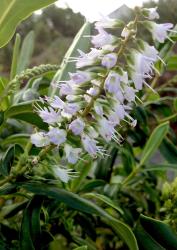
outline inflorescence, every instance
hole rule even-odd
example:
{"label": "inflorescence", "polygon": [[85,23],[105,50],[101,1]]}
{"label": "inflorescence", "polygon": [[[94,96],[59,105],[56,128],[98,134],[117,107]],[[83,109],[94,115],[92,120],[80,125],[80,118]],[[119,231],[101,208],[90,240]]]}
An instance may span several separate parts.
{"label": "inflorescence", "polygon": [[31,140],[34,145],[38,147],[44,147],[51,144],[62,148],[64,153],[63,157],[71,164],[75,164],[82,156],[86,152],[93,157],[107,155],[103,144],[108,143],[112,140],[120,144],[123,138],[120,133],[120,129],[126,122],[132,126],[136,126],[136,121],[130,114],[134,104],[141,101],[137,95],[144,85],[151,88],[148,82],[152,77],[156,70],[154,64],[158,59],[162,61],[156,48],[141,39],[137,38],[137,25],[144,25],[152,34],[152,38],[162,44],[168,37],[168,31],[171,31],[172,23],[158,24],[153,21],[155,18],[159,18],[156,8],[148,9],[144,9],[136,8],[136,19],[122,28],[121,39],[107,32],[111,29],[120,29],[120,21],[106,17],[94,24],[98,34],[91,36],[91,41],[94,47],[87,54],[78,49],[79,57],[69,59],[74,61],[77,69],[75,73],[69,73],[70,80],[60,82],[56,84],[59,90],[59,95],[55,95],[53,98],[49,97],[40,98],[39,102],[36,105],[35,110],[39,115],[49,126],[49,132],[40,131],[31,135]]}

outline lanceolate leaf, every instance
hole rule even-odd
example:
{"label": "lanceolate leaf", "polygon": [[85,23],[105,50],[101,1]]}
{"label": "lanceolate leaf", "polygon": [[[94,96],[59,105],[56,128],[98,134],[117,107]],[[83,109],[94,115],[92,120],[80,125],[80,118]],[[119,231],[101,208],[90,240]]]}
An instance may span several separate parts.
{"label": "lanceolate leaf", "polygon": [[2,47],[7,44],[7,43],[12,37],[15,31],[16,27],[19,23],[20,22],[25,19],[32,14],[33,11],[40,9],[49,5],[55,2],[57,0],[21,0],[1,0],[0,3],[0,47]]}
{"label": "lanceolate leaf", "polygon": [[105,220],[107,224],[111,225],[111,226],[114,230],[125,242],[129,247],[130,250],[138,250],[138,248],[136,240],[133,233],[129,227],[125,224],[119,220],[115,219],[101,208],[90,201],[81,197],[78,195],[67,191],[62,189],[60,189],[50,185],[46,185],[33,183],[26,183],[21,185],[29,191],[35,193],[39,195],[42,195],[53,198],[59,201],[63,202],[68,206],[79,211],[90,214],[95,214],[100,216]]}
{"label": "lanceolate leaf", "polygon": [[152,133],[143,150],[141,158],[140,165],[142,165],[147,161],[148,161],[151,156],[153,155],[160,145],[162,141],[166,135],[168,131],[169,127],[169,123],[168,122],[164,122],[166,123],[161,124],[157,127],[154,129]]}
{"label": "lanceolate leaf", "polygon": [[23,41],[22,46],[19,57],[17,69],[17,74],[21,73],[24,70],[29,66],[30,60],[33,52],[34,46],[34,31],[30,31],[26,36]]}
{"label": "lanceolate leaf", "polygon": [[38,196],[34,196],[24,211],[22,223],[21,228],[20,238],[21,246],[21,250],[28,250],[39,249],[40,247],[41,228],[40,227],[40,212],[43,200],[42,198]]}
{"label": "lanceolate leaf", "polygon": [[153,219],[149,217],[142,215],[140,217],[140,222],[143,227],[158,243],[166,249],[175,250],[177,250],[177,236],[169,226],[161,221]]}

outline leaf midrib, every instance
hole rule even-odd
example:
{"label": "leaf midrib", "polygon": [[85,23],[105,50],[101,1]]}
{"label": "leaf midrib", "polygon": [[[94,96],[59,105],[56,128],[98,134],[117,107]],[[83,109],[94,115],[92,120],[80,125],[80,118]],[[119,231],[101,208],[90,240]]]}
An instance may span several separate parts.
{"label": "leaf midrib", "polygon": [[1,26],[8,13],[12,8],[16,0],[12,0],[12,1],[7,8],[3,14],[0,19],[0,24]]}

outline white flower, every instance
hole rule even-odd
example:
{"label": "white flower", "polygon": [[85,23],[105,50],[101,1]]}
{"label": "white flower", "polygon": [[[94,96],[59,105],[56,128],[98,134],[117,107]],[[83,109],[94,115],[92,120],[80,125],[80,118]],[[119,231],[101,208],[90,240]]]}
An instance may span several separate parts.
{"label": "white flower", "polygon": [[93,43],[95,47],[100,48],[104,46],[104,45],[108,45],[114,43],[115,41],[115,37],[112,35],[108,33],[102,28],[100,28],[102,27],[98,28],[98,32],[100,33],[96,34],[98,35],[92,36],[92,41],[91,39],[92,45]]}
{"label": "white flower", "polygon": [[125,38],[127,38],[129,35],[131,31],[129,28],[125,27],[122,31],[121,36]]}
{"label": "white flower", "polygon": [[65,130],[64,129],[52,128],[51,128],[48,133],[49,134],[47,134],[50,140],[53,144],[58,145],[58,146],[66,141],[66,135],[67,135]]}
{"label": "white flower", "polygon": [[120,86],[121,76],[115,72],[111,71],[108,75],[105,81],[104,87],[105,89],[106,90],[111,93],[115,93],[119,91],[120,90]]}
{"label": "white flower", "polygon": [[53,167],[53,171],[56,177],[60,179],[62,182],[67,183],[68,183],[68,182],[71,178],[76,177],[75,172],[74,173],[72,169],[70,169],[60,168],[59,166],[55,165]]}
{"label": "white flower", "polygon": [[149,28],[152,33],[153,39],[156,40],[161,43],[164,43],[165,39],[168,37],[168,33],[167,32],[172,30],[170,30],[173,26],[173,24],[172,23],[168,23],[158,24],[154,22],[149,22]]}
{"label": "white flower", "polygon": [[76,59],[76,68],[79,68],[91,65],[97,62],[102,53],[102,51],[95,48],[91,48],[91,51],[88,53],[84,53],[83,51],[79,50],[78,51],[80,55],[81,56]]}
{"label": "white flower", "polygon": [[99,21],[95,23],[95,27],[97,28],[101,28],[99,27],[104,28],[112,28],[116,27],[117,23],[118,23],[116,19],[112,19],[107,16],[102,16],[102,19]]}
{"label": "white flower", "polygon": [[50,142],[49,138],[46,133],[42,132],[39,132],[31,135],[31,140],[32,144],[33,144],[37,147],[42,147],[46,146],[50,144]]}
{"label": "white flower", "polygon": [[147,16],[147,18],[151,20],[158,19],[159,19],[159,15],[157,11],[157,7],[153,8],[147,8],[149,9],[145,8],[142,10],[144,11],[146,16]]}
{"label": "white flower", "polygon": [[78,118],[71,122],[70,126],[69,124],[69,129],[76,135],[78,135],[82,133],[84,129],[85,125],[85,124],[82,119]]}
{"label": "white flower", "polygon": [[82,151],[82,149],[80,148],[74,148],[68,144],[66,144],[64,148],[64,149],[66,156],[67,159],[69,163],[74,164],[78,161],[79,157],[79,155]]}
{"label": "white flower", "polygon": [[108,69],[109,69],[115,66],[117,61],[117,57],[116,53],[110,53],[105,55],[104,55],[101,62],[103,66],[104,66]]}

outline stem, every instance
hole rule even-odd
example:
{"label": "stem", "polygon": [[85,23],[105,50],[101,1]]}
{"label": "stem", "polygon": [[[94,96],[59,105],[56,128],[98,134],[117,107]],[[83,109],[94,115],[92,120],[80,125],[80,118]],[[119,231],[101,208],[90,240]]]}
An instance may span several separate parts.
{"label": "stem", "polygon": [[[97,95],[93,96],[92,96],[90,101],[83,111],[80,115],[81,117],[85,117],[89,113],[93,106],[95,100],[99,97],[102,92],[104,88],[104,83],[106,76],[107,78],[108,73],[107,73],[102,82],[100,86],[99,85],[99,90]],[[117,53],[117,57],[120,57],[123,53],[125,49],[127,44],[134,34],[130,31],[127,37],[123,40],[121,45]],[[133,25],[135,29],[138,21],[138,14],[137,14],[134,21],[133,20]]]}

